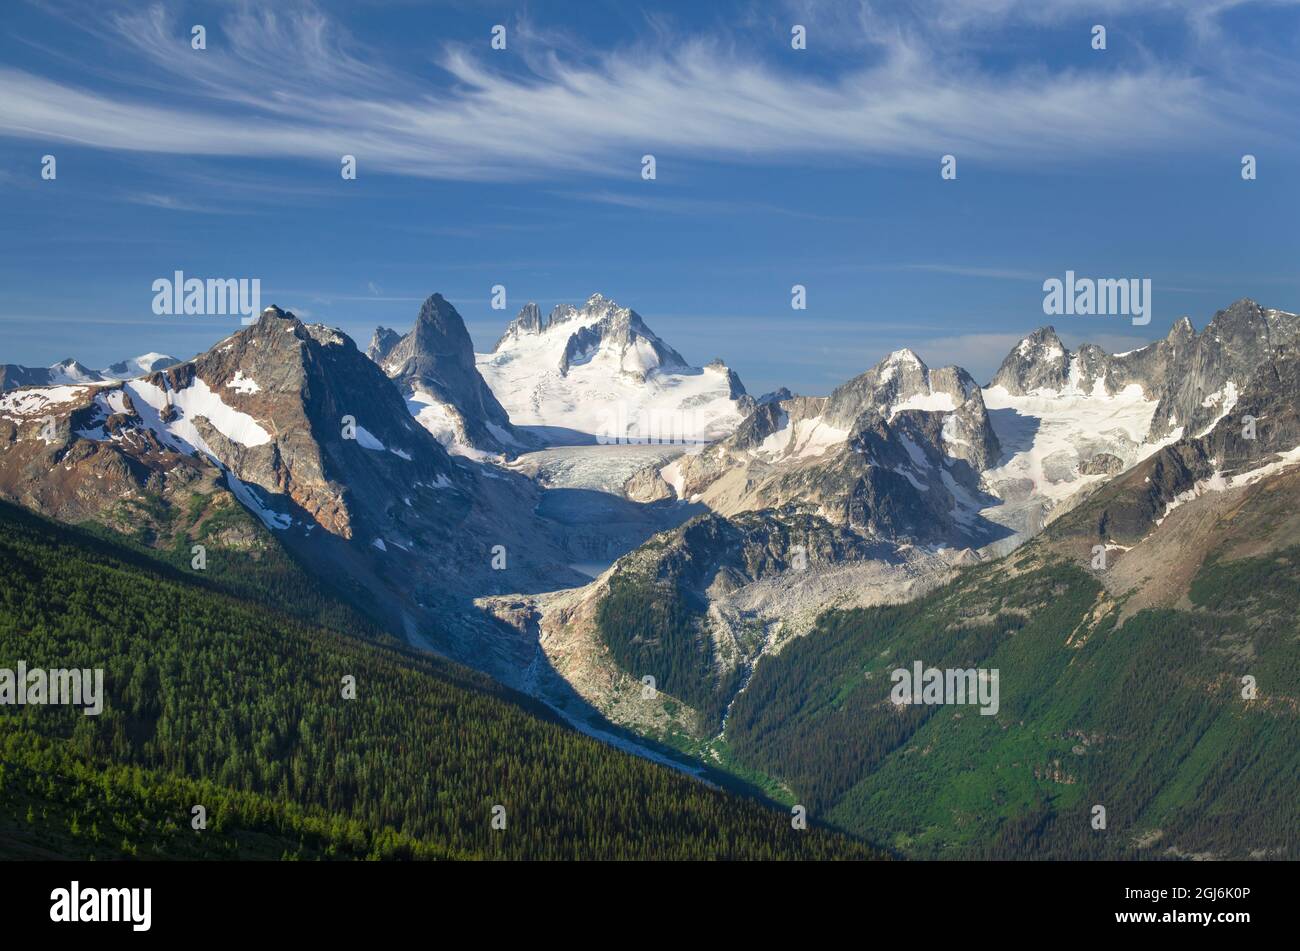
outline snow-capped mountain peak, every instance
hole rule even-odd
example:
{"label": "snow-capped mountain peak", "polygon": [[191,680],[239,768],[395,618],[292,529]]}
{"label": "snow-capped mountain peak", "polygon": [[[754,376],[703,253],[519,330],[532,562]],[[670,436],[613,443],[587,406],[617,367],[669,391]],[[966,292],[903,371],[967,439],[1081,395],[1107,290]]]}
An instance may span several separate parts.
{"label": "snow-capped mountain peak", "polygon": [[0,392],[26,386],[95,385],[144,376],[177,364],[180,360],[164,354],[151,352],[131,359],[120,361],[100,370],[92,370],[76,359],[68,358],[46,367],[30,367],[13,364],[0,365]]}
{"label": "snow-capped mountain peak", "polygon": [[909,364],[924,367],[924,361],[912,350],[906,347],[892,352],[881,362],[883,366],[895,366],[901,364]]}
{"label": "snow-capped mountain peak", "polygon": [[[899,413],[910,410],[954,413],[973,400],[979,401],[979,386],[963,368],[952,366],[931,370],[912,349],[904,348],[890,354],[866,372],[836,388],[829,398],[824,414],[831,425],[844,430],[852,429],[859,420],[874,415],[891,419]],[[982,403],[973,409],[982,418]]]}
{"label": "snow-capped mountain peak", "polygon": [[1066,385],[1069,372],[1069,354],[1053,327],[1047,326],[1038,329],[1020,341],[1003,362],[991,384],[1005,386],[1011,393],[1025,393],[1035,390],[1059,390]]}
{"label": "snow-capped mountain peak", "polygon": [[692,367],[680,354],[654,333],[634,310],[596,292],[581,305],[559,304],[543,319],[535,303],[526,304],[508,326],[491,353],[478,355],[478,368],[517,424],[564,428],[586,437],[624,439],[666,431],[686,439],[715,438],[733,430],[751,403],[735,373],[719,363],[702,368]]}

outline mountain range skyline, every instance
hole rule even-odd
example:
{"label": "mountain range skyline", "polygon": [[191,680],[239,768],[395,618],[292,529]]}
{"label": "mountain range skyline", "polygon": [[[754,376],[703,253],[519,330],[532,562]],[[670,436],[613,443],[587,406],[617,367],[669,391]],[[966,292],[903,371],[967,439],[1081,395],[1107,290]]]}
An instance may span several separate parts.
{"label": "mountain range skyline", "polygon": [[[1091,343],[1113,354],[1138,349],[1164,337],[1178,322],[1187,321],[1198,331],[1208,323],[1209,316],[1182,315],[1157,333],[1125,333],[1123,329],[1104,330],[1120,323],[1111,318],[1095,318],[1088,324],[1058,315],[1031,314],[1019,331],[933,338],[918,345],[904,343],[886,350],[883,336],[879,352],[868,346],[862,348],[864,364],[849,367],[846,376],[827,380],[816,390],[801,391],[789,381],[800,374],[796,368],[786,377],[757,377],[752,389],[755,395],[784,388],[807,395],[827,395],[839,382],[873,366],[895,349],[914,349],[929,364],[936,366],[956,364],[969,371],[983,386],[993,379],[1008,351],[1032,332],[1050,326],[1070,349]],[[125,356],[118,336],[93,338],[74,353],[66,344],[49,343],[33,351],[12,350],[0,355],[3,362],[30,369],[52,368],[65,363],[75,363],[83,370],[95,367],[109,368],[97,372],[112,375],[112,366],[147,357],[168,357],[180,363],[200,354],[238,328],[237,318],[198,315],[165,319],[193,322],[202,326],[191,333],[205,340],[191,355],[148,348],[169,334],[141,332],[127,339],[137,339],[145,349]],[[512,317],[501,313],[494,321],[461,319],[476,354],[490,354],[502,333],[512,326],[527,308],[543,306],[544,301],[529,298]],[[415,325],[415,318],[408,323],[392,314],[385,322],[367,324],[359,319],[327,324],[361,343],[388,325],[401,334]],[[689,329],[687,342],[679,348],[689,353],[688,364],[701,365],[714,358],[729,362],[726,351],[709,352],[690,346]],[[436,296],[461,309],[468,303],[436,293],[401,300],[417,318],[421,305]],[[553,301],[554,307],[576,306],[593,297],[619,302],[623,299],[597,290],[583,297]],[[300,312],[272,301],[265,305],[297,314],[306,322],[317,323],[310,311]],[[645,317],[654,325],[681,328],[679,321]],[[60,354],[46,363],[44,357],[24,358],[22,353]],[[740,366],[731,366],[747,384],[751,375]],[[660,336],[680,345],[678,337],[669,330]],[[142,326],[158,330],[152,322],[142,322]],[[1221,302],[1210,314],[1226,305]]]}
{"label": "mountain range skyline", "polygon": [[[291,2],[272,15],[251,5],[13,4],[0,36],[0,188],[7,208],[0,238],[0,321],[8,362],[46,366],[69,355],[96,367],[151,348],[186,358],[225,335],[225,323],[150,314],[151,281],[179,270],[203,277],[261,279],[264,300],[364,340],[373,326],[401,324],[434,289],[458,306],[481,353],[525,300],[579,303],[595,290],[634,306],[696,366],[722,355],[754,389],[822,393],[903,345],[986,378],[1012,338],[1040,326],[1044,280],[1064,274],[1151,279],[1154,322],[1144,329],[1105,317],[1055,321],[1067,343],[1090,339],[1118,352],[1164,335],[1179,317],[1205,315],[1246,294],[1296,311],[1299,239],[1276,210],[1300,206],[1287,127],[1297,68],[1289,45],[1300,11],[1294,3],[939,3],[932,18],[895,4],[663,5],[650,14],[612,3],[554,4],[545,13],[496,14],[452,4],[417,13],[404,5]],[[191,24],[207,25],[206,49],[190,48]],[[806,286],[808,310],[790,309],[792,285]],[[807,49],[791,49],[792,23],[807,28]],[[507,288],[507,310],[490,309],[493,286]],[[1095,23],[1108,27],[1105,51],[1090,46]],[[641,179],[643,155],[656,156],[657,178]],[[57,158],[57,179],[42,179],[42,156]],[[343,155],[357,159],[357,179],[340,177]],[[956,157],[956,180],[941,178],[943,155]],[[1241,178],[1245,154],[1258,160],[1257,179]],[[506,28],[507,49],[490,47],[497,22]],[[57,61],[44,55],[52,32],[62,38]]]}

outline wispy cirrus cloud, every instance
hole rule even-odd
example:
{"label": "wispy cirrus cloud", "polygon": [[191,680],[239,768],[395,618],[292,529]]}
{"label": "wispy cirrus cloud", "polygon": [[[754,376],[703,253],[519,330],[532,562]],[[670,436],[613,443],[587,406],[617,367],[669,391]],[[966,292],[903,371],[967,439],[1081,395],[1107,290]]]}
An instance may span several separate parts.
{"label": "wispy cirrus cloud", "polygon": [[[833,72],[801,70],[799,59],[758,56],[737,35],[672,36],[662,24],[635,45],[590,51],[585,57],[516,40],[524,49],[504,66],[485,50],[446,45],[436,57],[445,81],[430,91],[427,75],[406,70],[354,40],[338,22],[310,4],[269,11],[237,6],[219,24],[220,41],[201,53],[190,50],[188,28],[161,5],[96,21],[101,40],[140,63],[139,76],[118,75],[110,93],[16,68],[0,68],[0,134],[30,139],[69,141],[98,148],[173,154],[290,158],[336,162],[343,153],[356,155],[362,169],[412,176],[467,180],[526,180],[571,173],[634,177],[645,151],[669,160],[661,175],[671,175],[671,157],[748,162],[885,160],[951,153],[990,163],[1030,164],[1048,159],[1083,160],[1131,155],[1156,146],[1192,148],[1220,141],[1245,128],[1268,128],[1269,106],[1208,74],[1153,62],[1109,70],[1052,69],[1032,61],[993,71],[943,53],[943,41],[903,23],[872,33],[873,51]],[[988,19],[1028,16],[1030,7],[1011,0],[985,0],[972,4],[943,4],[951,17],[977,13]],[[1195,4],[1208,17],[1219,4]]]}
{"label": "wispy cirrus cloud", "polygon": [[789,0],[783,5],[802,22],[816,24],[820,32],[828,32],[827,39],[848,45],[854,38],[898,31],[919,30],[938,36],[962,33],[961,44],[969,44],[973,32],[1003,30],[1008,25],[1050,26],[1086,18],[1091,24],[1139,16],[1158,18],[1184,24],[1196,39],[1220,36],[1219,24],[1223,16],[1241,8],[1295,6],[1298,0],[1045,0],[928,0],[926,4],[910,5],[879,4],[868,0]]}
{"label": "wispy cirrus cloud", "polygon": [[1042,275],[1022,269],[938,263],[913,263],[896,266],[899,270],[949,274],[959,276],[988,278],[993,279],[1037,282],[1042,280]]}
{"label": "wispy cirrus cloud", "polygon": [[231,215],[246,213],[240,209],[229,207],[222,207],[196,202],[174,195],[155,192],[129,192],[120,197],[129,203],[169,211],[180,211],[207,214]]}

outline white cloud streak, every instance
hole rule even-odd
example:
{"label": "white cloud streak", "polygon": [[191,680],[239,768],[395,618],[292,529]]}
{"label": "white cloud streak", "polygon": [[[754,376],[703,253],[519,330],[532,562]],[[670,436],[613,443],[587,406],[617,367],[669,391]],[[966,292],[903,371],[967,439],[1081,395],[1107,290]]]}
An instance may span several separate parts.
{"label": "white cloud streak", "polygon": [[[735,38],[669,37],[661,29],[642,45],[590,53],[587,58],[533,49],[500,68],[490,52],[446,46],[437,62],[450,80],[430,92],[428,76],[396,71],[389,59],[359,45],[327,15],[308,5],[272,13],[238,8],[220,24],[220,40],[201,53],[189,48],[187,28],[159,6],[113,19],[103,38],[148,67],[143,78],[120,77],[111,94],[10,67],[0,69],[0,134],[43,141],[60,140],[106,149],[176,154],[306,159],[337,163],[342,154],[356,155],[361,175],[370,171],[461,180],[526,180],[578,173],[635,179],[643,152],[655,152],[663,179],[671,179],[674,159],[743,162],[933,160],[946,153],[989,163],[1024,165],[1051,160],[1084,161],[1220,143],[1246,127],[1269,127],[1260,104],[1210,75],[1148,62],[1131,69],[1051,70],[1037,63],[995,73],[940,52],[941,44],[902,30],[878,33],[877,55],[831,75],[801,69],[801,60],[762,59],[739,47]],[[1024,14],[1014,0],[981,0],[974,11],[993,18]]]}

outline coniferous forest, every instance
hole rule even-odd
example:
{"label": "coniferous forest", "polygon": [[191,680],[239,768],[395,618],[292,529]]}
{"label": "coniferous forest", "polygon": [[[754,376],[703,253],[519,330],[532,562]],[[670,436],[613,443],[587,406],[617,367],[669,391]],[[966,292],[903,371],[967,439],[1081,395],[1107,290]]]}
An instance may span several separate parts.
{"label": "coniferous forest", "polygon": [[[878,857],[881,853],[853,839],[816,826],[794,830],[789,813],[602,745],[563,725],[544,707],[463,668],[411,651],[370,630],[360,637],[297,616],[244,600],[127,548],[0,502],[0,667],[104,668],[106,704],[98,717],[67,706],[6,706],[0,710],[0,858],[198,858],[809,859]],[[207,827],[194,829],[196,805],[203,808]],[[322,616],[347,617],[343,607]]]}
{"label": "coniferous forest", "polygon": [[[1265,556],[1206,563],[1192,582],[1186,610],[1142,610],[1121,621],[1118,610],[1094,616],[1100,585],[1075,565],[1021,563],[976,567],[949,585],[906,605],[825,613],[814,632],[761,662],[731,711],[726,738],[734,762],[787,784],[808,803],[811,814],[914,857],[1023,859],[1184,857],[1295,858],[1300,848],[1300,730],[1290,692],[1300,680],[1299,597],[1300,547]],[[890,671],[900,658],[923,657],[938,666],[1000,670],[1000,709],[992,717],[955,705],[897,707],[890,702]],[[1258,692],[1243,697],[1244,674]],[[1098,806],[1105,810],[1105,826],[1096,824]]]}

